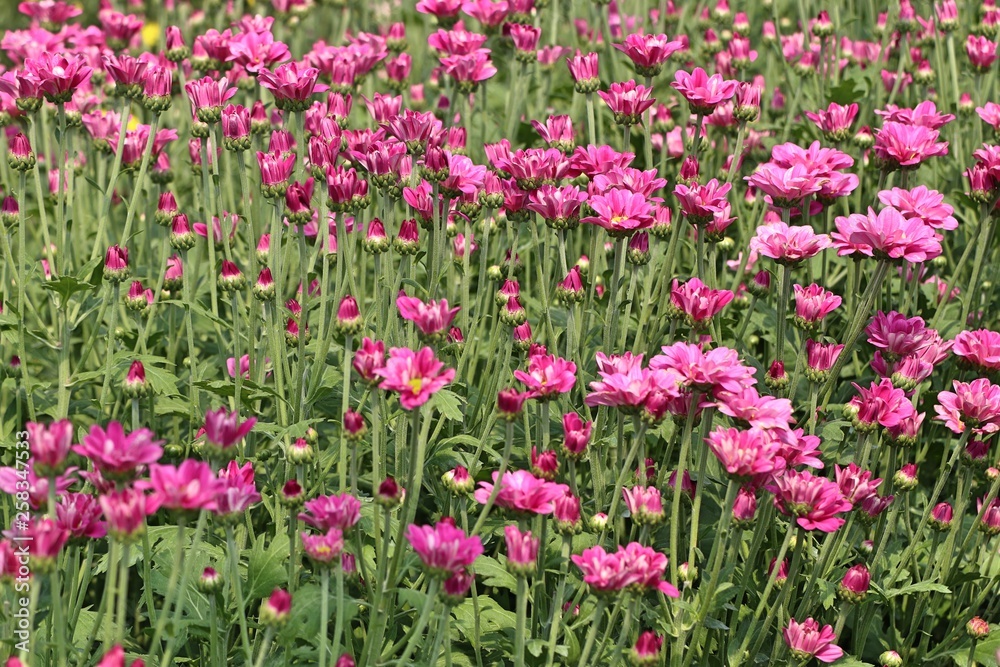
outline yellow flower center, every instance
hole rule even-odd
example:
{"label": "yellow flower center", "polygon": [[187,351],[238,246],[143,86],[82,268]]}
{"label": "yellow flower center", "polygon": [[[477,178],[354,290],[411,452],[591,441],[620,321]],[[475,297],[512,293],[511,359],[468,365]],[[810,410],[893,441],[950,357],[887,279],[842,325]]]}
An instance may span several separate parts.
{"label": "yellow flower center", "polygon": [[422,388],[423,382],[423,378],[418,377],[412,379],[408,382],[413,394],[419,394]]}

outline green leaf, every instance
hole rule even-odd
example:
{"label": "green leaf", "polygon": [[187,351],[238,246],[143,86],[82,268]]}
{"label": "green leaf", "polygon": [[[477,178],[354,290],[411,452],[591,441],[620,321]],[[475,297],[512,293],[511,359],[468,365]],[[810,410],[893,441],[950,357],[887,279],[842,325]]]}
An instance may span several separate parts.
{"label": "green leaf", "polygon": [[888,598],[909,594],[930,592],[946,594],[951,594],[951,589],[942,584],[931,582],[918,582],[901,588],[891,589],[885,592],[885,596]]}
{"label": "green leaf", "polygon": [[516,591],[517,583],[515,577],[507,571],[505,567],[496,559],[483,556],[477,559],[473,564],[472,568],[474,573],[483,577],[483,582],[486,586],[490,586],[502,588],[512,591]]}
{"label": "green leaf", "polygon": [[85,281],[69,276],[63,276],[59,278],[47,281],[42,283],[43,288],[56,293],[60,295],[62,304],[66,304],[75,293],[95,290],[97,286]]}
{"label": "green leaf", "polygon": [[453,421],[463,421],[463,414],[461,409],[462,401],[455,393],[445,389],[443,389],[434,394],[430,402],[432,406],[446,418]]}
{"label": "green leaf", "polygon": [[714,618],[709,617],[704,620],[703,623],[707,628],[714,630],[728,630],[729,628],[726,624],[719,620]]}
{"label": "green leaf", "polygon": [[250,603],[268,596],[275,587],[286,582],[287,578],[285,564],[289,556],[289,542],[286,534],[275,537],[267,547],[263,547],[265,539],[260,536],[249,556],[246,593],[246,600]]}
{"label": "green leaf", "polygon": [[828,423],[824,426],[821,432],[821,439],[825,442],[831,442],[838,443],[844,440],[844,430],[850,423],[845,420],[837,420]]}

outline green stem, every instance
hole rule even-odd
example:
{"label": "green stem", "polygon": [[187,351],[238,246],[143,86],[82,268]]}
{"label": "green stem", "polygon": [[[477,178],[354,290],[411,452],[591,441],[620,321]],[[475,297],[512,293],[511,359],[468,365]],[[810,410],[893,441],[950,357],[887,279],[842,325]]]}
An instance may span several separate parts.
{"label": "green stem", "polygon": [[416,624],[413,629],[403,653],[399,659],[397,664],[404,665],[409,664],[410,658],[420,642],[416,641],[421,639],[431,613],[437,602],[437,591],[440,583],[438,578],[435,577],[430,580],[425,598],[424,604]]}
{"label": "green stem", "polygon": [[246,663],[250,664],[253,659],[246,616],[245,602],[243,597],[239,561],[239,551],[236,545],[233,527],[231,524],[226,526],[227,546],[230,564],[230,573],[238,615],[242,645]]}
{"label": "green stem", "polygon": [[516,597],[517,599],[515,635],[514,662],[515,667],[524,667],[525,662],[525,631],[527,611],[528,593],[527,578],[520,575],[517,579],[517,586]]}

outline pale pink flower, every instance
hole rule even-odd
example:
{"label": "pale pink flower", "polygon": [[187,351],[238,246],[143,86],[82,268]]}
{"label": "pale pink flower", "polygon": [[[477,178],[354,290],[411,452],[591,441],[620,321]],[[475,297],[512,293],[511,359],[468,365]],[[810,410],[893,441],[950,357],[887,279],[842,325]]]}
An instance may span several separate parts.
{"label": "pale pink flower", "polygon": [[739,356],[735,350],[719,347],[706,352],[698,345],[679,342],[661,348],[662,354],[653,357],[649,363],[649,367],[655,370],[674,370],[681,376],[684,386],[701,391],[715,391],[722,390],[732,393],[737,393],[747,386],[756,384],[753,370],[740,363]]}
{"label": "pale pink flower", "polygon": [[758,166],[756,170],[744,180],[772,199],[774,206],[789,208],[796,205],[808,196],[819,193],[828,180],[825,175],[817,173],[805,165],[799,163],[785,167],[769,161]]}
{"label": "pale pink flower", "polygon": [[919,219],[932,228],[938,230],[955,230],[959,224],[953,215],[954,211],[952,206],[944,203],[944,195],[923,185],[908,190],[896,188],[879,192],[878,197],[883,204],[895,208],[906,218]]}
{"label": "pale pink flower", "polygon": [[843,656],[843,649],[834,644],[837,638],[831,625],[826,625],[821,628],[817,622],[810,617],[800,624],[793,619],[789,619],[788,627],[784,629],[783,634],[785,641],[789,647],[793,656],[798,662],[803,663],[814,657],[821,662],[828,663],[835,662]]}
{"label": "pale pink flower", "polygon": [[521,532],[516,525],[507,525],[504,530],[507,553],[507,567],[512,571],[522,576],[533,572],[536,568],[536,563],[540,542],[539,538],[533,536],[530,531]]}
{"label": "pale pink flower", "polygon": [[750,249],[760,255],[771,258],[779,264],[793,265],[817,255],[831,244],[829,236],[825,234],[816,234],[811,226],[789,226],[781,220],[757,227],[756,234],[750,241]]}
{"label": "pale pink flower", "polygon": [[401,316],[405,319],[413,322],[424,336],[433,336],[447,331],[460,307],[449,308],[447,300],[443,299],[439,301],[432,300],[426,303],[415,297],[409,297],[402,294],[397,298],[397,306]]}
{"label": "pale pink flower", "polygon": [[805,116],[815,124],[829,140],[834,142],[843,141],[849,138],[851,127],[859,111],[859,104],[853,103],[844,106],[831,102],[826,110],[814,112],[805,111]]}

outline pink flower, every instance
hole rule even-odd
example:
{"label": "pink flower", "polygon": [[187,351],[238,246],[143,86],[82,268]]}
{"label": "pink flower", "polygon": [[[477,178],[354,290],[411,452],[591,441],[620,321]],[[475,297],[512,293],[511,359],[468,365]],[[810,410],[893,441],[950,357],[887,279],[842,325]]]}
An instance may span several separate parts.
{"label": "pink flower", "polygon": [[923,185],[908,190],[894,188],[890,190],[884,190],[878,193],[878,198],[884,205],[893,207],[908,219],[919,219],[935,230],[955,230],[958,226],[958,221],[953,217],[954,210],[952,206],[944,203],[944,195]]}
{"label": "pink flower", "polygon": [[976,36],[971,34],[967,37],[966,46],[966,51],[971,63],[975,69],[982,71],[988,70],[997,59],[997,46],[995,42],[989,38],[984,36]]}
{"label": "pink flower", "polygon": [[705,441],[712,452],[719,460],[725,471],[736,478],[747,478],[771,472],[775,469],[775,457],[778,451],[778,445],[762,431],[756,428],[743,431],[733,428],[719,427],[708,436]]}
{"label": "pink flower", "polygon": [[412,321],[424,336],[432,337],[447,331],[460,307],[456,307],[449,309],[447,300],[433,301],[425,303],[419,299],[401,294],[397,299],[397,306],[402,317],[407,320]]}
{"label": "pink flower", "polygon": [[730,302],[735,298],[734,293],[728,290],[720,290],[712,289],[702,283],[696,276],[681,285],[676,279],[673,280],[671,291],[671,304],[686,316],[690,324],[704,326]]}
{"label": "pink flower", "polygon": [[895,426],[902,420],[911,416],[915,411],[903,390],[894,386],[890,379],[884,378],[877,384],[873,382],[867,390],[855,383],[851,383],[859,393],[845,406],[853,415],[852,421],[857,429],[870,431],[880,426],[887,428],[891,428]]}
{"label": "pink flower", "polygon": [[321,496],[309,501],[304,504],[304,511],[298,515],[299,519],[321,531],[327,531],[333,527],[346,532],[360,520],[361,503],[358,499],[348,493],[344,494]]}
{"label": "pink flower", "polygon": [[633,79],[623,83],[617,82],[610,85],[607,91],[597,91],[598,96],[606,103],[614,115],[615,123],[623,125],[633,125],[638,123],[643,113],[655,104],[656,100],[652,96],[652,90],[642,85],[637,85]]}
{"label": "pink flower", "polygon": [[855,103],[844,106],[831,102],[826,110],[821,110],[817,112],[805,112],[806,117],[819,127],[828,140],[835,142],[843,141],[849,138],[851,127],[858,113],[859,105]]}
{"label": "pink flower", "polygon": [[[500,483],[500,490],[494,502],[497,506],[518,512],[534,514],[552,514],[554,507],[553,502],[565,494],[568,489],[566,485],[553,483],[537,478],[526,470],[506,471]],[[499,473],[495,471],[492,475],[493,483],[479,482],[479,488],[475,492],[476,501],[485,505],[497,481]]]}
{"label": "pink flower", "polygon": [[938,404],[934,407],[939,420],[945,422],[946,426],[956,434],[961,434],[968,428],[972,428],[975,433],[994,433],[1000,430],[1000,386],[994,385],[984,377],[968,383],[955,380],[953,384],[954,392],[943,391],[938,393]]}
{"label": "pink flower", "polygon": [[553,355],[536,354],[529,357],[528,371],[514,370],[514,377],[525,385],[533,398],[538,398],[542,400],[550,400],[559,394],[571,391],[576,381],[576,365],[572,362]]}
{"label": "pink flower", "polygon": [[229,42],[230,54],[227,59],[242,67],[248,72],[260,75],[267,71],[267,67],[288,60],[291,56],[287,45],[275,40],[270,30],[241,32]]}
{"label": "pink flower", "polygon": [[680,50],[685,46],[678,40],[669,40],[666,34],[652,35],[644,35],[636,33],[629,33],[622,44],[614,44],[615,48],[624,53],[633,63],[639,76],[656,76],[660,71],[662,66],[673,53]]}
{"label": "pink flower", "polygon": [[789,226],[781,220],[757,227],[756,234],[750,241],[750,249],[781,264],[794,265],[818,254],[830,245],[830,238],[825,234],[816,234],[811,226]]}
{"label": "pink flower", "polygon": [[583,581],[590,587],[591,591],[597,594],[605,594],[621,590],[626,584],[626,574],[621,552],[608,554],[602,546],[595,546],[584,550],[580,555],[571,555],[571,560],[581,571],[583,575]]}
{"label": "pink flower", "polygon": [[819,322],[841,305],[842,301],[841,297],[825,290],[817,284],[812,284],[805,288],[795,283],[793,288],[796,305],[796,322],[805,327],[812,326]]}
{"label": "pink flower", "polygon": [[808,471],[786,470],[783,474],[775,478],[775,505],[783,514],[795,516],[797,524],[805,530],[817,530],[828,533],[836,530],[846,522],[836,515],[852,510],[852,505],[844,496],[837,484],[824,478],[814,476]]}
{"label": "pink flower", "polygon": [[679,183],[675,186],[674,193],[678,200],[683,214],[692,225],[706,225],[712,222],[719,213],[728,213],[728,203],[727,196],[732,187],[730,183],[720,184],[717,179],[712,179],[704,186],[696,184],[689,186]]}
{"label": "pink flower", "polygon": [[504,530],[507,553],[507,568],[519,576],[525,576],[535,571],[540,541],[538,537],[533,537],[531,531],[521,532],[516,525],[507,525]]}
{"label": "pink flower", "polygon": [[106,429],[95,423],[81,443],[72,447],[73,451],[91,460],[94,466],[101,474],[110,479],[129,479],[135,474],[138,467],[158,461],[164,452],[160,445],[161,441],[154,441],[152,432],[145,428],[134,431],[126,436],[120,422],[113,421],[108,424]]}
{"label": "pink flower", "polygon": [[737,351],[728,348],[720,347],[706,352],[698,345],[680,342],[661,348],[662,354],[653,357],[648,364],[651,369],[674,370],[680,375],[684,386],[703,392],[723,390],[732,393],[737,393],[756,383],[753,370],[741,365]]}
{"label": "pink flower", "polygon": [[693,113],[701,115],[707,115],[713,112],[718,105],[732,98],[736,91],[737,82],[732,80],[725,80],[721,74],[715,74],[709,77],[703,68],[697,67],[690,73],[679,69],[675,74],[675,81],[671,83],[672,87],[679,91],[688,102]]}
{"label": "pink flower", "polygon": [[810,195],[818,193],[826,183],[828,178],[812,170],[804,164],[799,163],[786,167],[769,161],[758,166],[754,173],[744,179],[750,184],[771,198],[775,206],[786,208],[794,206]]}
{"label": "pink flower", "polygon": [[972,331],[963,330],[957,334],[952,351],[966,363],[984,370],[993,371],[1000,370],[1000,333],[985,329]]}
{"label": "pink flower", "polygon": [[623,500],[633,520],[639,525],[656,525],[664,519],[665,514],[659,489],[655,487],[634,486],[636,487],[623,489]]}
{"label": "pink flower", "polygon": [[205,416],[204,431],[207,441],[213,445],[223,450],[229,449],[243,440],[250,432],[257,421],[256,417],[251,417],[240,423],[238,411],[230,412],[223,407],[215,411],[208,411]]}
{"label": "pink flower", "polygon": [[306,533],[301,534],[304,553],[313,561],[322,565],[328,565],[340,559],[344,545],[343,532],[337,528],[329,528],[324,535],[313,535]]}
{"label": "pink flower", "polygon": [[669,597],[677,598],[681,593],[671,584],[663,579],[668,563],[667,557],[651,548],[635,541],[623,547],[619,546],[619,553],[626,576],[625,584],[641,593],[646,590],[655,589]]}
{"label": "pink flower", "polygon": [[60,474],[65,468],[66,459],[70,452],[73,438],[73,424],[66,419],[55,421],[48,425],[31,422],[27,423],[28,441],[29,449],[35,469],[44,476]]}
{"label": "pink flower", "polygon": [[791,400],[783,398],[776,398],[772,396],[762,396],[752,387],[747,387],[736,393],[731,393],[722,391],[718,392],[718,399],[717,407],[721,413],[730,417],[741,427],[751,427],[766,430],[786,430],[793,421]]}
{"label": "pink flower", "polygon": [[598,88],[600,84],[598,62],[598,53],[592,53],[582,54],[578,49],[573,57],[567,57],[567,66],[574,80],[578,86],[581,84],[591,84],[594,90]]}
{"label": "pink flower", "polygon": [[49,101],[55,104],[62,104],[70,101],[75,93],[84,83],[89,81],[93,71],[87,64],[84,56],[72,54],[70,59],[65,54],[45,51],[36,58],[32,58],[25,61],[25,67],[37,80],[39,89]]}
{"label": "pink flower", "polygon": [[981,119],[993,128],[995,131],[1000,130],[1000,106],[993,102],[988,102],[982,107],[977,107],[975,110]]}
{"label": "pink flower", "polygon": [[407,348],[391,348],[386,366],[374,370],[375,375],[383,378],[380,386],[384,389],[399,392],[401,406],[407,410],[412,410],[426,403],[432,395],[451,382],[455,375],[455,369],[442,370],[444,363],[437,360],[432,349],[427,346],[416,352]]}
{"label": "pink flower", "polygon": [[363,379],[369,382],[373,382],[377,381],[377,377],[376,371],[385,367],[385,349],[383,341],[374,341],[366,336],[362,341],[361,345],[355,354],[352,365],[356,373]]}
{"label": "pink flower", "polygon": [[150,485],[153,491],[150,499],[154,509],[162,507],[178,510],[189,510],[214,509],[215,494],[218,483],[210,464],[192,459],[187,459],[178,466],[154,464],[150,466]]}
{"label": "pink flower", "polygon": [[[12,496],[27,493],[27,501],[29,506],[36,510],[45,506],[49,496],[49,477],[37,474],[34,464],[30,462],[26,470],[22,467],[6,467],[0,468],[0,490]],[[70,466],[63,475],[55,478],[57,498],[63,495],[76,481],[75,473],[78,469]]]}
{"label": "pink flower", "polygon": [[192,108],[201,122],[216,122],[221,118],[221,114],[224,103],[233,97],[238,90],[234,87],[230,87],[227,79],[215,80],[207,76],[203,78],[190,81],[185,85],[185,90],[190,100]]}
{"label": "pink flower", "polygon": [[610,358],[598,351],[597,356],[598,372],[602,379],[590,383],[591,391],[585,399],[586,404],[591,406],[604,405],[618,408],[627,414],[633,414],[641,408],[653,392],[662,392],[671,396],[676,396],[679,379],[677,373],[670,370],[651,370],[642,368],[642,355],[633,356],[629,351],[620,356],[614,355]]}
{"label": "pink flower", "polygon": [[568,455],[578,457],[584,453],[590,440],[593,422],[584,422],[576,412],[565,413],[562,420],[564,435],[563,446],[564,450]]}
{"label": "pink flower", "polygon": [[842,344],[825,344],[810,339],[807,342],[807,362],[808,368],[807,372],[812,371],[817,377],[813,380],[818,382],[823,381],[823,377],[818,374],[826,373],[832,368],[844,347]]}
{"label": "pink flower", "polygon": [[484,550],[479,536],[467,537],[461,529],[443,521],[433,526],[425,526],[409,525],[406,532],[406,537],[426,568],[435,576],[448,577],[466,570]]}
{"label": "pink flower", "polygon": [[788,627],[783,631],[784,638],[791,651],[793,657],[798,661],[804,663],[814,657],[818,660],[825,663],[831,663],[841,658],[844,653],[842,649],[834,644],[837,638],[831,625],[824,625],[821,630],[818,623],[810,617],[800,624],[793,619],[789,619]]}
{"label": "pink flower", "polygon": [[101,521],[102,511],[99,501],[93,496],[82,493],[70,493],[64,495],[56,506],[56,522],[59,527],[68,531],[71,538],[84,539],[98,539],[103,537],[107,534],[106,523]]}
{"label": "pink flower", "polygon": [[872,480],[872,471],[863,470],[852,462],[845,469],[837,465],[834,466],[836,483],[847,500],[856,505],[875,495],[883,480],[879,478]]}
{"label": "pink flower", "polygon": [[660,665],[662,648],[664,640],[663,636],[659,635],[652,630],[646,630],[641,633],[629,653],[631,664],[640,665]]}
{"label": "pink flower", "polygon": [[927,261],[941,255],[941,246],[932,228],[917,219],[907,219],[895,208],[888,206],[877,213],[869,207],[867,215],[854,214],[836,219],[837,232],[831,234],[833,245],[841,256],[857,253],[882,259],[903,259],[911,263]]}
{"label": "pink flower", "polygon": [[248,509],[261,500],[261,495],[256,489],[254,472],[252,462],[248,461],[241,468],[234,459],[226,467],[218,472],[218,484],[216,488],[214,513],[225,519],[230,519],[242,515]]}
{"label": "pink flower", "polygon": [[99,501],[106,519],[108,533],[120,541],[130,541],[145,528],[145,517],[155,511],[155,504],[151,497],[145,496],[143,492],[134,487],[127,486],[123,489],[110,492],[99,497]]}
{"label": "pink flower", "polygon": [[931,157],[948,155],[948,142],[938,142],[939,132],[921,125],[908,125],[897,122],[887,121],[875,134],[874,156],[889,170],[918,167],[923,161]]}
{"label": "pink flower", "polygon": [[591,197],[587,204],[594,210],[595,215],[584,218],[580,222],[595,224],[605,229],[614,237],[628,236],[637,231],[651,226],[653,222],[652,207],[646,197],[642,195],[623,188],[612,188],[605,193]]}
{"label": "pink flower", "polygon": [[886,313],[879,311],[865,328],[865,332],[868,336],[868,342],[883,352],[889,359],[894,360],[915,353],[939,339],[937,331],[927,328],[923,319],[919,317],[907,318],[900,313],[893,311]]}

